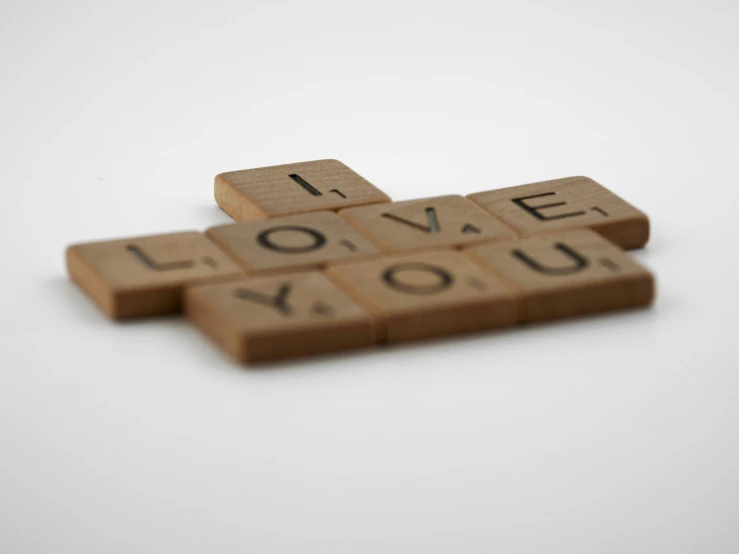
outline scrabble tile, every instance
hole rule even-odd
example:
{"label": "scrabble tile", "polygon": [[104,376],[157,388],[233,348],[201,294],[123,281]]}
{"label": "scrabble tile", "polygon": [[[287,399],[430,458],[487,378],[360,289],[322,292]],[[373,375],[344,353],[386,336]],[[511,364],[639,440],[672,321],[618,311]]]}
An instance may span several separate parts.
{"label": "scrabble tile", "polygon": [[190,287],[186,294],[186,311],[189,318],[238,362],[257,362],[332,352],[372,346],[375,335],[373,318],[343,291],[317,271],[275,276],[255,277],[219,284]]}
{"label": "scrabble tile", "polygon": [[654,281],[650,272],[639,265],[617,246],[593,231],[587,230],[575,230],[521,239],[506,243],[480,245],[464,250],[464,254],[470,256],[517,289],[521,302],[521,320],[532,322],[648,305],[652,302],[654,294]]}
{"label": "scrabble tile", "polygon": [[325,210],[337,210],[342,208],[390,201],[389,197],[365,179],[339,161],[329,159],[222,173],[215,178],[215,195],[218,205],[237,221],[248,221]]}
{"label": "scrabble tile", "polygon": [[378,322],[378,342],[394,343],[483,330],[515,324],[517,316],[515,297],[489,273],[455,251],[436,251],[415,254],[391,255],[369,261],[329,266],[326,274],[346,290],[373,314]]}
{"label": "scrabble tile", "polygon": [[237,277],[244,274],[232,260],[199,232],[182,232],[169,234],[75,245],[67,249],[67,265],[70,276],[111,318],[119,319],[149,316],[180,311],[183,287],[187,284]]}
{"label": "scrabble tile", "polygon": [[385,251],[395,251],[464,245],[482,241],[507,240],[517,237],[512,230],[465,198],[457,195],[438,197],[345,209],[340,211],[339,215],[358,229]]}
{"label": "scrabble tile", "polygon": [[212,228],[206,231],[206,235],[228,253],[247,273],[270,272],[298,269],[319,268],[331,261],[346,260],[379,253],[378,249],[360,233],[349,225],[333,212],[317,212],[264,220],[239,223]]}
{"label": "scrabble tile", "polygon": [[588,228],[594,230],[625,249],[644,247],[649,238],[649,221],[647,216],[601,185],[585,176],[560,179],[471,194],[468,198],[515,229],[522,237],[566,230]]}

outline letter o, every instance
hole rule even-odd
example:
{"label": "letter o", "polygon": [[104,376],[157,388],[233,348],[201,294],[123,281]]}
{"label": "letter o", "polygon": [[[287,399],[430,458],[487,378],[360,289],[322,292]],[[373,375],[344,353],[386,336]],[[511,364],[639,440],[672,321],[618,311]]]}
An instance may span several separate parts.
{"label": "letter o", "polygon": [[[324,246],[326,242],[326,238],[322,233],[310,228],[299,226],[278,226],[266,230],[259,234],[256,241],[264,248],[282,253],[291,254],[299,254],[311,252],[319,249]],[[306,234],[313,240],[312,244],[305,246],[286,246],[275,243],[272,237],[273,232],[292,231]]]}
{"label": "letter o", "polygon": [[[450,287],[454,281],[452,275],[440,267],[428,264],[417,262],[409,262],[396,264],[386,269],[382,277],[383,280],[389,287],[408,294],[421,295],[429,295],[438,293]],[[417,285],[404,282],[398,279],[398,274],[404,271],[424,271],[433,274],[438,278],[438,282],[430,285]]]}

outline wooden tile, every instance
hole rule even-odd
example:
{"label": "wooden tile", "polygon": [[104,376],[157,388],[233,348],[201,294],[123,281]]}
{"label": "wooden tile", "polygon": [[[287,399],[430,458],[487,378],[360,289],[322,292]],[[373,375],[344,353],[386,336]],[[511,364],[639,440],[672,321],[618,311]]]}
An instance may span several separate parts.
{"label": "wooden tile", "polygon": [[119,319],[149,316],[181,311],[183,286],[187,284],[226,279],[243,275],[243,271],[200,232],[183,232],[170,234],[74,245],[67,249],[67,265],[70,276],[111,318]]}
{"label": "wooden tile", "polygon": [[644,247],[649,238],[649,221],[647,216],[601,185],[585,176],[560,179],[471,194],[468,198],[515,229],[523,237],[573,229],[590,228],[625,249]]}
{"label": "wooden tile", "polygon": [[189,318],[236,360],[244,362],[257,362],[339,351],[370,346],[374,341],[374,324],[371,316],[344,292],[318,271],[275,276],[253,277],[221,284],[191,287],[186,294],[186,310]]}
{"label": "wooden tile", "polygon": [[465,198],[457,195],[445,196],[340,210],[339,215],[360,230],[385,251],[394,251],[453,246],[493,240],[508,240],[516,237],[512,230]]}
{"label": "wooden tile", "polygon": [[456,334],[512,325],[516,323],[516,302],[514,297],[488,272],[454,251],[436,251],[416,254],[387,255],[381,259],[329,267],[326,274],[340,285],[372,313],[379,322],[378,341],[393,343]]}
{"label": "wooden tile", "polygon": [[378,249],[360,233],[349,225],[333,212],[317,212],[265,220],[240,223],[216,227],[206,231],[206,235],[216,243],[249,273],[262,272],[273,272],[283,270],[319,268],[331,261],[351,259],[367,255],[380,253]]}
{"label": "wooden tile", "polygon": [[248,221],[323,210],[337,210],[342,208],[390,201],[389,197],[351,169],[337,160],[329,159],[222,173],[215,178],[215,195],[218,205],[237,221]]}
{"label": "wooden tile", "polygon": [[648,305],[652,302],[654,294],[654,281],[650,272],[639,265],[617,246],[591,230],[576,230],[521,239],[503,244],[480,245],[464,250],[465,255],[469,255],[518,290],[522,302],[520,318],[524,321],[538,321]]}

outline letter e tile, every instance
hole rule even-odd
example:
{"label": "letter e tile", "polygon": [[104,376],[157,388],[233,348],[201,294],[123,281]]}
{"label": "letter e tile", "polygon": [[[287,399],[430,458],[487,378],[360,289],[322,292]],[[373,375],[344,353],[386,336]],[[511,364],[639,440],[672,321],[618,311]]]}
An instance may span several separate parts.
{"label": "letter e tile", "polygon": [[541,182],[472,194],[467,197],[488,212],[504,221],[516,230],[520,236],[530,236],[560,231],[588,228],[594,230],[625,249],[639,248],[645,245],[649,238],[649,221],[646,215],[592,179],[580,176]]}

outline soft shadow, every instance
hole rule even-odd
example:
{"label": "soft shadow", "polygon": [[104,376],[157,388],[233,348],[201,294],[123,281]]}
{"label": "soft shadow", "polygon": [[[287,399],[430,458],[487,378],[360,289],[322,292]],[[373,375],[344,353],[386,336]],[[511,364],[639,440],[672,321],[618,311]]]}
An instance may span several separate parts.
{"label": "soft shadow", "polygon": [[676,242],[661,234],[656,236],[651,236],[649,241],[644,247],[628,250],[627,254],[632,256],[638,261],[648,265],[650,264],[650,257],[662,256],[673,250]]}
{"label": "soft shadow", "polygon": [[[392,345],[380,345],[367,349],[315,356],[309,358],[241,365],[231,362],[238,369],[268,373],[272,371],[325,369],[325,364],[340,360],[346,365],[363,360],[373,360],[383,363],[387,358],[400,356],[404,358],[417,353],[425,358],[432,357],[437,350],[453,348],[458,349],[462,352],[480,345],[493,348],[503,340],[509,345],[511,341],[529,343],[534,347],[538,336],[543,333],[553,333],[560,334],[564,331],[570,333],[574,340],[578,335],[578,330],[600,324],[607,328],[615,325],[654,324],[658,317],[663,317],[662,309],[656,311],[653,307],[600,313],[572,318],[519,325],[497,330],[491,330],[455,336],[443,337]],[[415,363],[403,367],[415,368]]]}
{"label": "soft shadow", "polygon": [[100,309],[71,279],[65,277],[57,276],[47,280],[48,287],[56,300],[67,306],[70,317],[74,317],[82,321],[98,323],[110,321]]}
{"label": "soft shadow", "polygon": [[185,318],[180,314],[168,314],[137,319],[120,320],[112,320],[73,282],[67,278],[56,276],[47,281],[49,290],[56,300],[67,306],[70,317],[74,317],[82,322],[97,325],[105,324],[123,329],[142,327],[156,325],[162,325],[174,327],[185,325]]}
{"label": "soft shadow", "polygon": [[[639,308],[630,310],[607,312],[567,319],[520,325],[503,329],[431,339],[394,345],[381,345],[360,349],[271,362],[240,364],[230,359],[225,353],[182,314],[176,314],[123,321],[111,321],[71,280],[56,276],[48,281],[49,289],[58,301],[67,306],[69,315],[91,326],[109,325],[123,330],[138,329],[154,326],[174,328],[181,333],[182,346],[178,352],[196,360],[204,367],[255,376],[280,375],[293,371],[307,372],[346,371],[348,366],[364,371],[390,362],[395,363],[418,353],[423,358],[433,357],[437,350],[453,348],[463,352],[468,349],[484,345],[491,349],[502,340],[506,340],[506,345],[526,343],[534,347],[540,333],[562,333],[564,329],[576,339],[579,330],[601,324],[605,327],[636,324],[655,326],[659,318],[664,318],[680,304],[675,297],[660,295],[658,290],[656,304],[649,309]],[[403,368],[421,369],[423,364],[402,364]]]}
{"label": "soft shadow", "polygon": [[234,219],[232,218],[217,205],[199,205],[190,212],[193,219],[196,223],[196,227],[201,227],[205,228],[222,225],[235,223]]}

